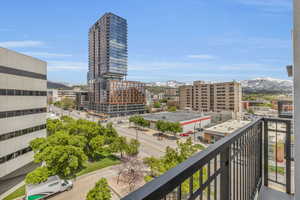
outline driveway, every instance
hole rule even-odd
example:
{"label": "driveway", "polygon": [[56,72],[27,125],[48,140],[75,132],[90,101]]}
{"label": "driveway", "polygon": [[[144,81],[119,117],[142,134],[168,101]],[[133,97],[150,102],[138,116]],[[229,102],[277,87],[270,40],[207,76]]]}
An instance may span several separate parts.
{"label": "driveway", "polygon": [[[117,175],[116,165],[111,167],[105,168],[82,176],[77,178],[73,182],[73,189],[69,191],[63,192],[48,199],[55,200],[82,200],[86,199],[86,196],[90,189],[92,189],[97,181],[102,178],[110,178]],[[116,193],[115,194],[111,188],[112,196],[113,196],[112,200],[118,200],[120,199]]]}

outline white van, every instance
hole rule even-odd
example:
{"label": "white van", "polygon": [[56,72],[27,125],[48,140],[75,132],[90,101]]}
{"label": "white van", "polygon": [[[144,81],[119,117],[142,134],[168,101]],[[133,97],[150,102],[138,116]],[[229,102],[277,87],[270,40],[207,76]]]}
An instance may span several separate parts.
{"label": "white van", "polygon": [[47,197],[56,193],[62,192],[67,190],[71,190],[73,186],[73,185],[72,181],[68,180],[63,180],[61,179],[57,176],[51,176],[46,181],[39,184],[30,184],[26,185],[26,200],[34,200],[43,199]]}

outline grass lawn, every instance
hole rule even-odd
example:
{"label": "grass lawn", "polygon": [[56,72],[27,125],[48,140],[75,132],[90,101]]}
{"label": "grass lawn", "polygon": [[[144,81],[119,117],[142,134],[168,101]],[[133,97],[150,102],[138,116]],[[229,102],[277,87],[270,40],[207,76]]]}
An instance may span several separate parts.
{"label": "grass lawn", "polygon": [[4,200],[12,200],[18,197],[20,197],[24,195],[25,195],[25,185],[24,185],[20,187],[15,191],[3,199]]}
{"label": "grass lawn", "polygon": [[106,167],[118,164],[120,163],[120,161],[117,157],[113,156],[108,156],[98,161],[92,162],[88,162],[85,164],[85,168],[78,173],[77,172],[77,176],[81,176],[81,175],[89,173]]}
{"label": "grass lawn", "polygon": [[[277,173],[283,175],[285,174],[285,169],[286,168],[282,167],[277,166]],[[270,171],[275,173],[276,171],[276,167],[271,165],[269,165],[269,169]]]}
{"label": "grass lawn", "polygon": [[[78,173],[77,172],[77,176],[80,176],[97,170],[110,166],[115,165],[120,163],[120,161],[117,157],[113,156],[108,156],[98,161],[92,162],[88,162],[85,164],[85,168]],[[26,185],[22,186],[12,193],[3,199],[4,200],[12,200],[18,197],[25,195],[25,186]]]}

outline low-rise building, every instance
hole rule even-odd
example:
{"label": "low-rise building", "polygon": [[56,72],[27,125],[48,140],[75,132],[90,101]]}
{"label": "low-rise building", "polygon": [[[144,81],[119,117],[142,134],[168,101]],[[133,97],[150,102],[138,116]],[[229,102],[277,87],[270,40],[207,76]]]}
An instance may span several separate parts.
{"label": "low-rise building", "polygon": [[225,122],[211,127],[204,130],[204,140],[208,143],[213,143],[217,141],[222,138],[227,136],[241,128],[251,122],[249,121],[231,120]]}
{"label": "low-rise building", "polygon": [[182,133],[185,133],[189,131],[194,131],[197,129],[205,127],[209,125],[211,121],[211,117],[209,116],[203,116],[202,114],[194,112],[182,111],[179,111],[175,112],[163,112],[150,114],[146,114],[142,115],[146,120],[150,121],[150,128],[156,129],[155,128],[155,123],[160,120],[171,122],[179,122],[183,129]]}
{"label": "low-rise building", "polygon": [[59,101],[65,98],[68,98],[74,100],[76,99],[76,91],[74,90],[58,90],[58,97]]}
{"label": "low-rise building", "polygon": [[56,89],[48,89],[47,92],[47,99],[48,103],[54,103],[58,101],[60,101],[58,94],[58,90]]}

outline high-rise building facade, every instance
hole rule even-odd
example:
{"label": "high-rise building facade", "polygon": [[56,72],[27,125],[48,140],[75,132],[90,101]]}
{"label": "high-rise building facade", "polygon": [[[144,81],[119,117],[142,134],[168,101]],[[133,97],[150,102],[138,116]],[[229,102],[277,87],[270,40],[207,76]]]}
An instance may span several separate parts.
{"label": "high-rise building facade", "polygon": [[185,86],[180,86],[179,89],[179,103],[180,109],[192,109],[193,107],[193,86],[191,85],[183,85]]}
{"label": "high-rise building facade", "polygon": [[24,178],[25,174],[34,169],[36,165],[32,163],[33,159],[33,153],[29,145],[30,141],[36,138],[46,136],[46,132],[47,82],[47,75],[46,63],[40,60],[2,48],[0,48],[0,194],[12,187],[17,180],[17,184]]}
{"label": "high-rise building facade", "polygon": [[[127,21],[124,19],[112,13],[106,13],[89,29],[89,70],[88,74],[89,96],[89,106],[91,110],[96,110],[94,111],[107,114],[114,116],[124,115],[138,113],[143,113],[145,109],[145,91],[143,83],[131,81],[126,81],[127,69]],[[130,100],[123,100],[130,97]]]}
{"label": "high-rise building facade", "polygon": [[182,109],[189,108],[198,111],[205,112],[214,111],[212,112],[228,111],[237,112],[241,112],[241,102],[242,94],[241,87],[240,83],[233,81],[234,82],[212,83],[206,83],[202,81],[194,81],[193,85],[181,86],[179,90],[180,96],[180,108]]}

